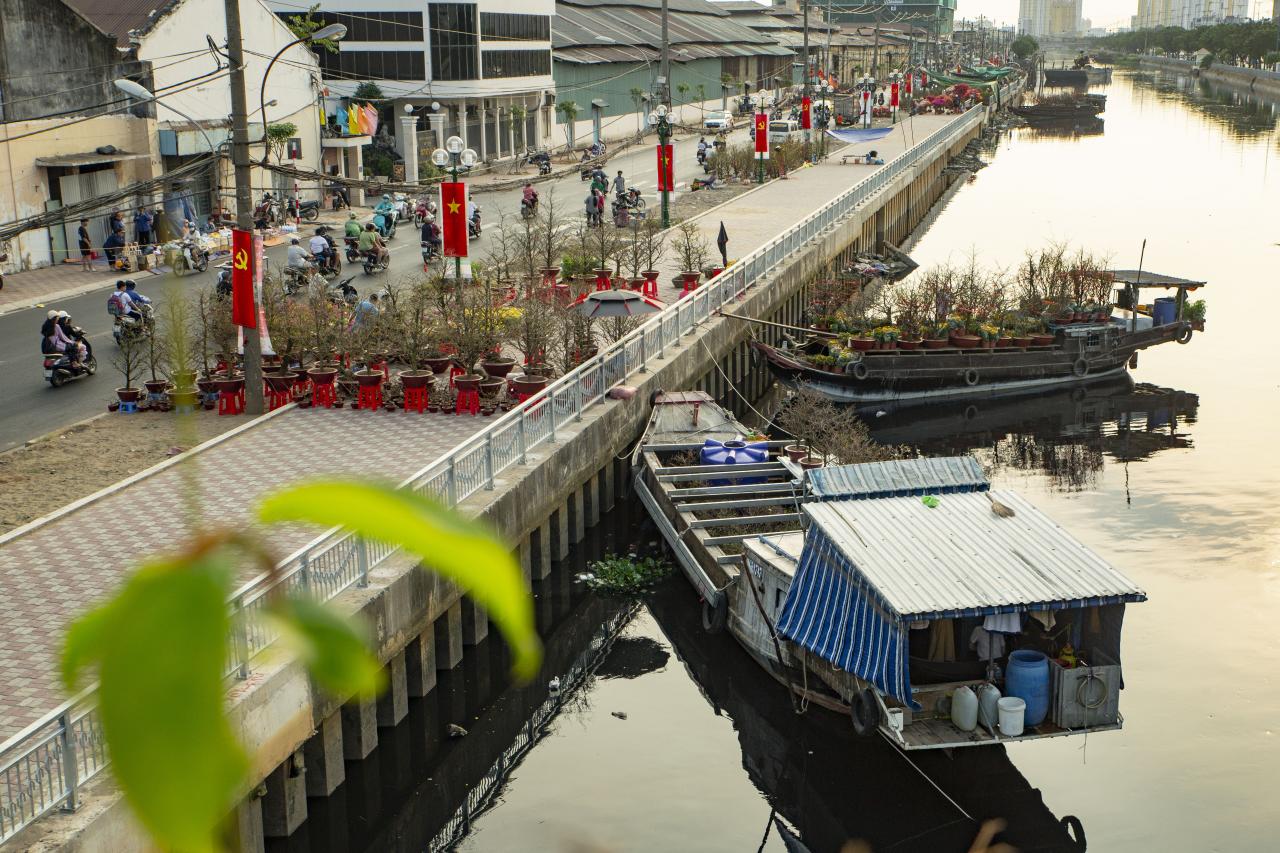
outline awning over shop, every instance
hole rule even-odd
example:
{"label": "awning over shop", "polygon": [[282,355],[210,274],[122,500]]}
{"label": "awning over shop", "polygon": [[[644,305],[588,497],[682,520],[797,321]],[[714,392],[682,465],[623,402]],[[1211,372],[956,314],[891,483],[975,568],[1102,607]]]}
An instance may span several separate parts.
{"label": "awning over shop", "polygon": [[76,154],[54,155],[39,157],[34,160],[35,165],[46,167],[74,167],[147,158],[149,154],[133,153],[118,150],[109,154],[91,152]]}

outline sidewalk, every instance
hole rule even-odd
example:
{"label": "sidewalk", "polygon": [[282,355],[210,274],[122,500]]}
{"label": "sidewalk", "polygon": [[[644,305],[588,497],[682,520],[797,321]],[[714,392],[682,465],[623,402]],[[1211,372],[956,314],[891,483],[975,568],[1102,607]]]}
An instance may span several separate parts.
{"label": "sidewalk", "polygon": [[[0,640],[0,739],[13,734],[64,700],[57,676],[57,658],[67,623],[116,587],[139,559],[165,551],[182,541],[189,528],[184,514],[186,487],[179,465],[170,466],[126,484],[31,529],[0,537],[0,598],[8,609]],[[237,526],[247,523],[252,505],[260,495],[301,479],[338,474],[402,481],[492,422],[484,417],[293,409],[269,417],[244,431],[205,445],[198,453],[198,491],[204,524]],[[730,236],[729,258],[741,257],[872,173],[875,167],[841,166],[838,162],[806,168],[732,199],[696,219],[712,247],[722,220]],[[283,557],[320,533],[316,529],[289,527],[272,529],[271,545]],[[902,152],[913,131],[909,129],[874,143],[887,161]],[[917,143],[955,117],[923,116],[912,120]],[[665,298],[678,298],[678,291],[667,285],[664,277]],[[679,263],[670,258],[665,268],[672,274]]]}

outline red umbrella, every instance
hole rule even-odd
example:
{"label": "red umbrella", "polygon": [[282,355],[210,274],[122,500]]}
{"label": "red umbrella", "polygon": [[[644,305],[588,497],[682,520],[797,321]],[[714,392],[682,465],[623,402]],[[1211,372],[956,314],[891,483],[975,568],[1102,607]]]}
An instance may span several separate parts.
{"label": "red umbrella", "polygon": [[641,316],[660,312],[665,307],[661,301],[648,297],[637,291],[625,290],[605,290],[587,293],[574,302],[574,310],[589,318],[624,317]]}

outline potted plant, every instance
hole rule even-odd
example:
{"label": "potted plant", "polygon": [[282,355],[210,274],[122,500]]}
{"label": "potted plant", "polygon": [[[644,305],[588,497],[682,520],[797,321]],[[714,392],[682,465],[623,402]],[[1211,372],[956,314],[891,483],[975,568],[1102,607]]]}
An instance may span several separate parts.
{"label": "potted plant", "polygon": [[681,276],[685,287],[690,288],[696,286],[702,274],[701,270],[706,265],[710,255],[709,245],[701,233],[696,222],[686,221],[678,226],[674,242],[674,248],[681,265]]}
{"label": "potted plant", "polygon": [[925,349],[941,349],[949,346],[950,342],[949,338],[950,328],[948,324],[944,322],[935,324],[926,330],[922,343]]}
{"label": "potted plant", "polygon": [[143,390],[134,386],[146,356],[145,348],[146,344],[135,335],[126,335],[121,338],[118,354],[114,362],[123,379],[123,386],[115,390],[120,403],[138,403]]}
{"label": "potted plant", "polygon": [[895,349],[897,345],[897,341],[900,335],[900,330],[897,326],[891,325],[881,325],[873,330],[872,336],[879,348],[883,350]]}
{"label": "potted plant", "polygon": [[547,376],[527,372],[522,375],[515,377],[511,380],[512,388],[516,393],[526,395],[533,395],[539,393],[548,385],[550,380]]}
{"label": "potted plant", "polygon": [[813,355],[808,358],[810,365],[815,369],[827,372],[832,372],[835,364],[835,359],[828,355]]}
{"label": "potted plant", "polygon": [[1000,336],[1000,329],[996,326],[990,323],[981,323],[978,327],[978,331],[982,348],[990,349],[995,347],[996,343]]}
{"label": "potted plant", "polygon": [[1182,313],[1182,320],[1190,323],[1195,330],[1203,332],[1205,324],[1206,306],[1204,300],[1184,302]]}
{"label": "potted plant", "polygon": [[484,372],[490,377],[497,379],[505,378],[514,367],[516,363],[515,359],[491,352],[482,357],[480,364]]}
{"label": "potted plant", "polygon": [[809,448],[804,444],[799,442],[797,443],[784,446],[783,451],[788,458],[794,462],[798,462],[809,455]]}
{"label": "potted plant", "polygon": [[479,374],[463,374],[454,378],[454,386],[459,391],[478,391],[481,383],[486,378]]}

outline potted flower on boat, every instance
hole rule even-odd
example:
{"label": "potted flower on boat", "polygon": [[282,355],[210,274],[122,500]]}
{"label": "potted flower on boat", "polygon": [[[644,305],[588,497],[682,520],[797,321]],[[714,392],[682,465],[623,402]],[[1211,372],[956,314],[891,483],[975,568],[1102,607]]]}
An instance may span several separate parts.
{"label": "potted flower on boat", "polygon": [[945,348],[950,345],[950,326],[946,322],[937,324],[925,331],[926,337],[922,340],[923,346],[927,349],[940,349]]}
{"label": "potted flower on boat", "polygon": [[835,359],[828,355],[816,355],[808,357],[809,363],[815,369],[832,373],[835,365]]}
{"label": "potted flower on boat", "polygon": [[982,348],[990,349],[995,347],[996,343],[1000,336],[1000,329],[995,325],[988,323],[981,323],[978,328],[978,334],[981,340]]}
{"label": "potted flower on boat", "polygon": [[864,333],[859,333],[848,340],[849,346],[852,350],[861,352],[871,350],[876,348],[877,342],[870,334]]}
{"label": "potted flower on boat", "polygon": [[872,335],[878,346],[877,348],[884,350],[896,348],[896,343],[900,335],[900,330],[897,326],[891,325],[881,325],[873,330]]}

